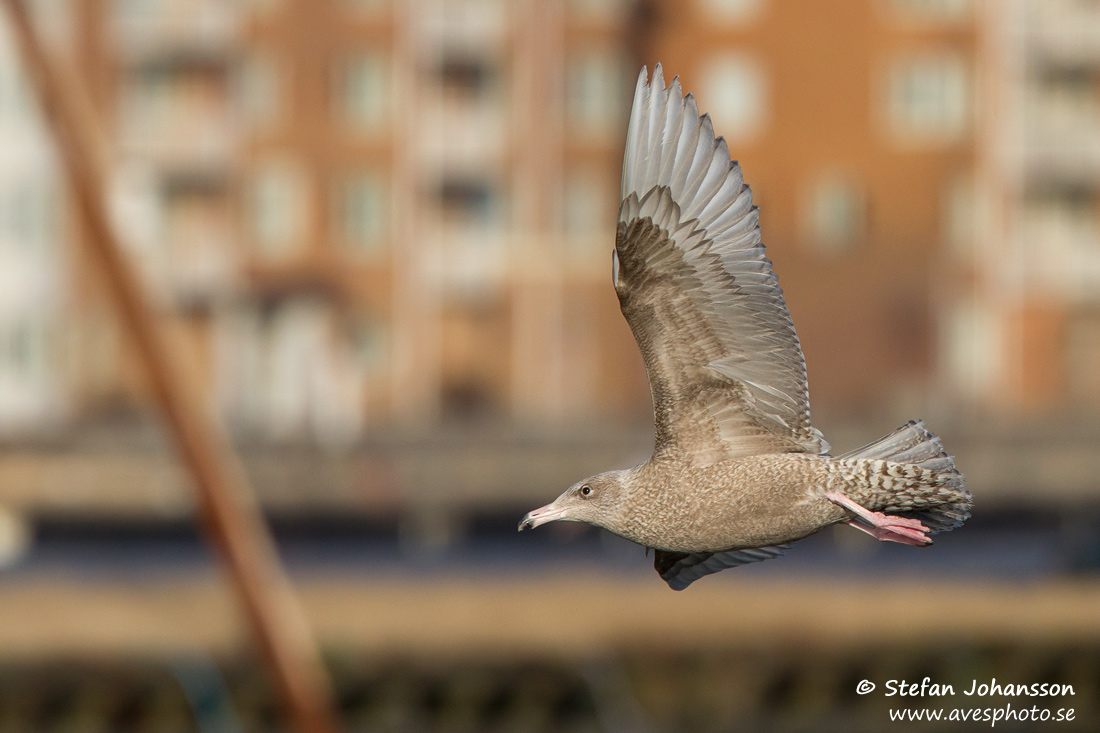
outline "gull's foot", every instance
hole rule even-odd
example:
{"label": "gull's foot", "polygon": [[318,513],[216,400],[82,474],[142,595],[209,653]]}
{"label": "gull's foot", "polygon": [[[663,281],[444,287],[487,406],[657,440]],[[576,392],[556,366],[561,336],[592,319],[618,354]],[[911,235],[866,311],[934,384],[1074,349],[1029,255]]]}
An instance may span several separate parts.
{"label": "gull's foot", "polygon": [[[933,542],[925,533],[927,529],[917,521],[918,529],[905,526],[865,526],[858,519],[845,520],[847,524],[867,533],[881,541],[891,541],[914,546],[927,546]],[[915,521],[874,512],[877,517],[887,520]]]}
{"label": "gull's foot", "polygon": [[829,500],[855,514],[855,518],[845,520],[848,524],[869,534],[881,541],[891,541],[914,546],[926,546],[933,542],[927,535],[928,529],[919,520],[889,515],[868,510],[837,491],[824,494]]}

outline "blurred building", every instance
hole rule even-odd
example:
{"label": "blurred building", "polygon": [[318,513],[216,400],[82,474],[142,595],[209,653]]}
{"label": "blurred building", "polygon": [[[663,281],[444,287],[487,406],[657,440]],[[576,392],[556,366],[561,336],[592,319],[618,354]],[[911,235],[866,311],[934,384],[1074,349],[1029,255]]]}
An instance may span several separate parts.
{"label": "blurred building", "polygon": [[839,0],[827,3],[756,0],[701,0],[689,4],[663,2],[657,13],[653,54],[696,95],[742,165],[760,209],[763,238],[775,265],[806,354],[813,405],[823,414],[853,418],[923,405],[934,377],[945,286],[940,280],[959,191],[967,191],[975,153],[973,94],[977,22],[969,2],[957,0]]}
{"label": "blurred building", "polygon": [[[1087,3],[953,0],[692,0],[521,0],[359,0],[222,2],[218,0],[43,0],[34,4],[43,27],[78,67],[98,108],[114,165],[110,190],[118,224],[157,299],[197,358],[192,371],[241,434],[291,440],[350,441],[373,427],[482,416],[535,425],[642,418],[649,412],[644,372],[607,280],[625,122],[636,68],[660,59],[698,98],[743,165],[761,208],[763,232],[808,355],[814,405],[838,419],[914,409],[938,397],[950,404],[1024,412],[1100,401],[1100,336],[1093,294],[1100,267],[1094,144],[1100,132],[1094,47],[1100,19]],[[9,39],[0,42],[0,153],[5,161],[0,188],[0,428],[14,433],[129,410],[143,403],[141,380],[79,247],[80,227],[66,213],[64,188]]]}
{"label": "blurred building", "polygon": [[[71,270],[72,243],[65,211],[65,189],[54,159],[52,143],[38,115],[33,93],[22,73],[14,41],[6,24],[0,26],[0,432],[63,419],[67,411],[67,381],[62,359],[69,306],[67,287]],[[39,18],[51,26],[50,41],[66,36],[68,24],[66,15],[49,7]]]}
{"label": "blurred building", "polygon": [[[106,5],[72,0],[64,5],[79,21],[75,59],[99,108],[115,165],[111,190],[118,225],[157,300],[198,358],[193,370],[233,425],[245,433],[283,439],[353,440],[366,426],[488,415],[540,422],[647,410],[644,374],[607,282],[620,162],[632,75],[623,34],[631,10],[628,2],[364,1],[224,3],[213,0],[127,0]],[[59,399],[71,415],[92,417],[141,404],[141,380],[79,254],[56,246],[64,210],[40,170],[26,177],[14,166],[4,169],[18,195],[31,197],[26,247],[9,257],[35,262],[33,278],[5,269],[21,286],[8,292],[13,314],[34,311],[36,322],[11,327],[11,389],[0,376],[0,420],[25,429],[52,425]],[[30,166],[50,148],[39,122],[30,114],[20,134],[3,143]],[[74,320],[72,340],[49,359],[33,353],[50,312]],[[58,307],[57,273],[77,269],[71,314]],[[17,86],[23,83],[9,41],[4,74]]]}
{"label": "blurred building", "polygon": [[1100,5],[1062,0],[1016,0],[991,5],[983,18],[984,39],[980,72],[984,95],[976,174],[978,235],[955,251],[969,272],[965,299],[958,302],[949,327],[948,354],[963,387],[983,403],[1026,412],[1061,410],[1085,414],[1100,408],[1100,127]]}
{"label": "blurred building", "polygon": [[[349,726],[534,728],[881,730],[890,700],[851,694],[856,681],[1013,672],[1076,685],[1078,728],[1097,716],[1097,585],[1083,574],[1097,569],[1100,375],[1100,4],[1083,0],[27,0],[54,53],[72,62],[98,111],[109,158],[111,210],[128,251],[192,362],[185,365],[233,427],[249,475],[326,650]],[[0,631],[0,730],[223,727],[274,728],[277,712],[241,636],[236,610],[195,533],[193,496],[163,437],[149,426],[144,384],[87,253],[55,153],[0,10],[0,569],[5,570]],[[931,407],[980,504],[973,521],[927,554],[825,531],[781,565],[746,568],[681,597],[656,580],[637,547],[571,523],[516,537],[515,519],[582,476],[644,457],[651,411],[643,366],[609,281],[625,121],[638,68],[658,61],[695,93],[744,169],[807,356],[815,415],[841,451]],[[910,633],[869,650],[865,628],[888,615]],[[1035,413],[1070,408],[1094,419],[1035,421]],[[764,620],[750,637],[740,627],[745,616]],[[579,608],[595,623],[560,623]],[[1023,419],[978,421],[988,411]]]}
{"label": "blurred building", "polygon": [[1100,240],[1097,191],[1100,90],[1096,49],[1100,47],[1100,13],[1094,3],[1017,0],[1006,3],[965,0],[840,0],[824,3],[754,0],[702,0],[690,4],[659,2],[652,53],[694,90],[743,165],[761,208],[764,237],[781,278],[807,355],[814,404],[858,416],[887,406],[928,405],[1025,415],[1046,412],[1095,412],[1100,392],[1100,330],[1097,304]]}

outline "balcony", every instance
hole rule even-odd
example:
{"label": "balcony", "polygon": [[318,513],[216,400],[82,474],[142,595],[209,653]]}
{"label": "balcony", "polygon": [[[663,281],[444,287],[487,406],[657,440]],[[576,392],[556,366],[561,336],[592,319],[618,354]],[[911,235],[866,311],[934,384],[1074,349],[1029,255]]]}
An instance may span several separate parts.
{"label": "balcony", "polygon": [[429,264],[429,276],[445,291],[457,297],[473,300],[495,296],[507,283],[509,272],[508,246],[511,241],[505,232],[466,226],[447,226],[435,230],[426,240],[438,255]]}
{"label": "balcony", "polygon": [[1100,287],[1100,220],[1094,199],[1085,192],[1070,194],[1047,191],[1037,194],[1035,199],[1025,204],[1020,213],[1019,228],[1021,238],[1019,250],[1024,258],[1021,264],[1031,287],[1038,292],[1047,293],[1054,302],[1096,302]]}
{"label": "balcony", "polygon": [[1100,126],[1094,129],[1082,128],[1063,130],[1058,133],[1033,128],[1028,131],[1023,151],[1025,168],[1030,176],[1041,184],[1058,184],[1091,186],[1100,185]]}
{"label": "balcony", "polygon": [[1028,21],[1031,48],[1041,58],[1049,63],[1071,66],[1100,65],[1100,5],[1064,0],[1045,0],[1033,3]]}
{"label": "balcony", "polygon": [[501,107],[493,104],[450,99],[444,94],[426,100],[418,123],[421,127],[422,152],[426,158],[449,168],[478,171],[486,167],[501,166],[505,163],[509,139],[509,119]]}
{"label": "balcony", "polygon": [[176,59],[227,59],[233,50],[239,25],[239,14],[235,3],[220,2],[216,0],[155,0],[151,2],[135,2],[123,0],[117,3],[111,29],[119,54],[124,61],[133,64],[145,63],[151,60]]}
{"label": "balcony", "polygon": [[148,134],[128,138],[123,148],[128,153],[140,157],[167,174],[185,174],[221,179],[232,167],[235,138],[218,124],[201,125],[189,124],[180,126],[180,131],[167,130],[161,135]]}
{"label": "balcony", "polygon": [[205,94],[198,100],[191,94],[177,93],[170,89],[147,95],[143,90],[123,100],[118,128],[119,150],[126,155],[142,159],[163,172],[217,177],[231,166],[237,146],[236,128],[225,98],[217,92]]}

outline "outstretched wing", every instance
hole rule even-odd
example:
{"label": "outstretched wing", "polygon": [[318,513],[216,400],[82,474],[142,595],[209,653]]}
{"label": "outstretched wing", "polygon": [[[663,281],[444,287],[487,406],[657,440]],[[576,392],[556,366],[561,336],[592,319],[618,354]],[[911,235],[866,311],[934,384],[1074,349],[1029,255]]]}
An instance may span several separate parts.
{"label": "outstretched wing", "polygon": [[804,359],[783,295],[760,240],[757,212],[737,162],[731,162],[725,140],[715,137],[709,116],[699,116],[693,95],[682,96],[678,78],[666,89],[659,64],[650,85],[644,67],[639,77],[628,130],[613,276],[622,311],[636,338],[646,366],[654,403],[657,454],[674,448],[700,466],[739,456],[784,452],[827,453],[828,445],[811,425]]}
{"label": "outstretched wing", "polygon": [[701,577],[729,568],[773,558],[782,555],[790,546],[786,544],[749,549],[723,552],[680,553],[656,550],[654,560],[654,568],[673,590],[682,590]]}

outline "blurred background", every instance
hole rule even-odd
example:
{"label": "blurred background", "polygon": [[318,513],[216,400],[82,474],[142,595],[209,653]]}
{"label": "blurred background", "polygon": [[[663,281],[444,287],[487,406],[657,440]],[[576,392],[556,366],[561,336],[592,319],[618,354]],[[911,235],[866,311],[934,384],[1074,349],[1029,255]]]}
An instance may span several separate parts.
{"label": "blurred background", "polygon": [[[1084,0],[37,0],[29,3],[53,54],[77,68],[109,146],[111,212],[135,263],[190,360],[186,367],[232,432],[331,667],[342,712],[352,730],[884,730],[888,699],[854,694],[858,680],[923,679],[969,688],[971,679],[1074,683],[1076,697],[1041,702],[1078,709],[1073,730],[1100,726],[1100,1]],[[0,36],[0,731],[279,731],[277,708],[221,572],[196,525],[192,492],[167,443],[131,349],[81,241],[86,236],[4,15]],[[815,422],[842,453],[921,416],[955,454],[976,500],[974,519],[927,551],[876,542],[845,527],[815,535],[779,560],[708,577],[681,595],[666,589],[640,548],[582,525],[551,526],[516,537],[517,519],[587,474],[644,461],[651,446],[651,411],[644,369],[609,282],[623,140],[637,70],[658,61],[696,95],[752,183],[767,245],[805,349]]]}

